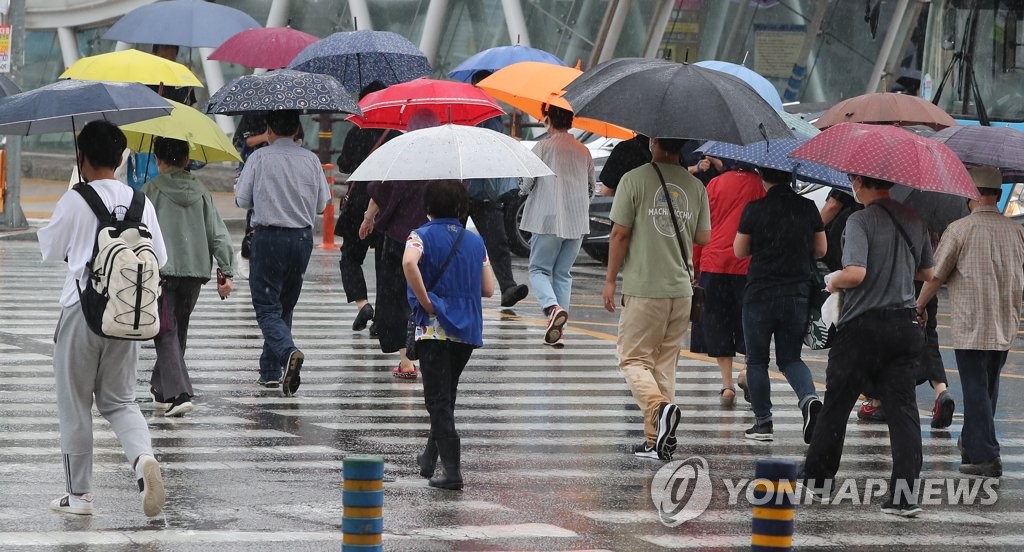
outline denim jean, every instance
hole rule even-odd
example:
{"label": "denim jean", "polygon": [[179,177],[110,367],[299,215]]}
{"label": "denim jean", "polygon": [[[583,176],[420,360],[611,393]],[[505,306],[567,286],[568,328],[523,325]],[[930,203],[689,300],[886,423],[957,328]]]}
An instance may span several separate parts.
{"label": "denim jean", "polygon": [[747,355],[747,380],[753,409],[757,423],[772,420],[771,410],[770,383],[768,372],[771,339],[775,340],[776,363],[799,399],[801,407],[811,398],[816,396],[812,376],[807,366],[801,359],[801,350],[808,323],[809,311],[808,298],[803,296],[780,296],[761,301],[745,302],[743,306],[743,330]]}
{"label": "denim jean", "polygon": [[556,305],[568,310],[570,299],[572,283],[571,268],[577,258],[583,239],[565,239],[549,234],[534,234],[532,238],[529,265],[530,284],[543,310]]}
{"label": "denim jean", "polygon": [[255,230],[252,245],[249,282],[252,301],[258,323],[264,338],[263,352],[260,358],[260,377],[269,380],[281,379],[283,365],[292,351],[296,349],[291,332],[293,310],[300,296],[304,274],[310,258],[313,245],[311,228],[293,228],[262,227]]}

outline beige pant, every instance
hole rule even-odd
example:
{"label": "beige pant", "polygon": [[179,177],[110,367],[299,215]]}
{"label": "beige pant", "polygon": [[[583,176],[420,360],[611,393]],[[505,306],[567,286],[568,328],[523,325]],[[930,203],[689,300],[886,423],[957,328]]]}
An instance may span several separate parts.
{"label": "beige pant", "polygon": [[652,447],[655,443],[657,418],[660,405],[667,402],[674,402],[676,370],[682,340],[688,325],[692,298],[648,298],[623,296],[624,307],[620,315],[617,345],[620,368],[644,417],[644,430],[647,441]]}

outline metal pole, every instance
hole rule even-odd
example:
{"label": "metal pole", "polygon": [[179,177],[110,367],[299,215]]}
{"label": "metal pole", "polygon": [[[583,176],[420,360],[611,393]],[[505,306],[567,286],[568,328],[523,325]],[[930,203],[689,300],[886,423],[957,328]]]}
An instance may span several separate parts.
{"label": "metal pole", "polygon": [[750,2],[745,1],[741,1],[738,6],[738,11],[735,16],[730,30],[727,36],[727,40],[725,46],[716,58],[725,61],[732,61],[735,57],[732,52],[737,49],[742,50],[745,44],[739,44],[738,49],[736,44],[743,39],[746,35],[743,29],[747,23],[747,18],[750,8]]}
{"label": "metal pole", "polygon": [[[215,60],[209,60],[208,57],[214,50],[213,48],[199,48],[208,93],[211,96],[224,86],[225,82],[220,62]],[[226,134],[230,135],[235,132],[235,128],[234,121],[231,117],[223,115],[215,115],[215,119],[219,126]]]}
{"label": "metal pole", "polygon": [[607,7],[604,14],[600,28],[591,53],[589,68],[598,64],[600,59],[612,20],[619,2],[619,0],[609,0]]}
{"label": "metal pole", "polygon": [[[665,30],[672,13],[673,3],[671,0],[663,0],[656,10],[649,29],[645,43],[644,57],[651,58],[655,57],[663,41]],[[696,60],[696,52],[694,52],[694,60]]]}
{"label": "metal pole", "polygon": [[430,65],[434,66],[448,8],[448,0],[430,0],[426,14],[420,44],[420,50],[425,54]]}
{"label": "metal pole", "polygon": [[75,29],[68,27],[60,27],[56,29],[65,68],[67,68],[74,64],[80,58],[78,47],[77,39],[75,35]]}
{"label": "metal pole", "polygon": [[885,70],[883,74],[892,75],[896,74],[902,61],[901,56],[906,50],[915,29],[923,7],[924,3],[919,0],[914,0],[904,20],[905,24],[902,30],[902,38],[895,51],[896,55],[890,55],[887,61]]}
{"label": "metal pole", "polygon": [[[20,204],[21,170],[21,136],[8,136],[5,151],[7,157],[6,166],[6,185],[3,218],[3,225],[9,228],[23,228],[28,226],[26,219]],[[11,0],[9,12],[10,22],[12,26],[11,49],[11,75],[19,79],[20,70],[24,65],[25,14],[26,6],[26,0]]]}
{"label": "metal pole", "polygon": [[607,34],[603,43],[598,60],[599,63],[605,61],[614,57],[614,51],[621,36],[626,20],[628,14],[632,4],[632,0],[621,0],[617,5],[609,25]]}
{"label": "metal pole", "polygon": [[369,9],[366,0],[348,0],[349,7],[351,15],[358,23],[358,30],[373,30],[373,24],[370,15]]}
{"label": "metal pole", "polygon": [[527,27],[520,0],[502,0],[502,5],[505,16],[510,38],[511,44],[520,44],[524,46],[531,46]]}
{"label": "metal pole", "polygon": [[285,27],[288,23],[288,16],[290,9],[290,0],[272,0],[266,24],[266,28],[277,27]]}
{"label": "metal pole", "polygon": [[866,86],[865,93],[872,93],[876,92],[882,76],[884,68],[891,53],[897,37],[901,23],[905,15],[910,0],[898,0],[895,11],[890,20],[890,23],[874,65],[873,69]]}
{"label": "metal pole", "polygon": [[810,55],[824,20],[829,4],[829,0],[818,0],[814,14],[808,27],[802,47],[792,71],[791,76],[787,83],[787,88],[783,95],[783,102],[792,102],[797,100],[806,74]]}

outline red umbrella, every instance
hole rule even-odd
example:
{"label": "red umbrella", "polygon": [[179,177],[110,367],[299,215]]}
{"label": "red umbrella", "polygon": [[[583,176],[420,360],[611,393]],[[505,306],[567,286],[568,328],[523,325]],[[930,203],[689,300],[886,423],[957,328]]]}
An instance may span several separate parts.
{"label": "red umbrella", "polygon": [[277,69],[287,67],[297,54],[307,46],[319,40],[316,36],[287,27],[272,27],[251,29],[240,32],[232,36],[207,57],[208,59],[233,63],[252,68]]}
{"label": "red umbrella", "polygon": [[440,122],[471,126],[504,113],[491,97],[479,88],[466,83],[419,78],[412,81],[393,85],[383,90],[366,95],[359,103],[363,116],[352,115],[347,118],[360,127],[406,130],[412,113],[423,108],[436,112]]}
{"label": "red umbrella", "polygon": [[903,94],[889,93],[872,93],[858,96],[844,100],[835,105],[820,116],[813,124],[821,130],[843,122],[885,124],[895,124],[903,126],[916,125],[925,125],[937,130],[957,124],[955,120],[940,108],[918,97]]}
{"label": "red umbrella", "polygon": [[871,177],[901,184],[920,190],[940,192],[971,198],[979,197],[977,189],[963,164],[954,152],[944,145],[894,126],[841,123],[822,132],[791,153],[790,157],[817,162],[847,173]]}

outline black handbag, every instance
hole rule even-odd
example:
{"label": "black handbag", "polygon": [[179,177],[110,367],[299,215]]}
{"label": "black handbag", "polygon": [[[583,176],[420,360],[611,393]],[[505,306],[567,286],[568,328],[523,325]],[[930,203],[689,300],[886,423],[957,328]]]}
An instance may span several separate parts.
{"label": "black handbag", "polygon": [[[416,330],[417,326],[415,318],[415,312],[411,312],[407,321],[406,338],[406,356],[411,360],[418,360],[418,354],[416,348]],[[429,293],[434,289],[455,255],[465,232],[465,228],[461,227],[452,245],[450,252],[441,266],[433,281],[425,290]]]}
{"label": "black handbag", "polygon": [[675,235],[684,264],[689,274],[693,291],[693,295],[691,301],[690,322],[700,322],[704,308],[706,294],[704,289],[694,280],[694,273],[693,268],[690,262],[690,255],[682,237],[681,228],[677,219],[674,206],[663,175],[656,162],[651,163],[659,177],[672,223],[675,230]]}

